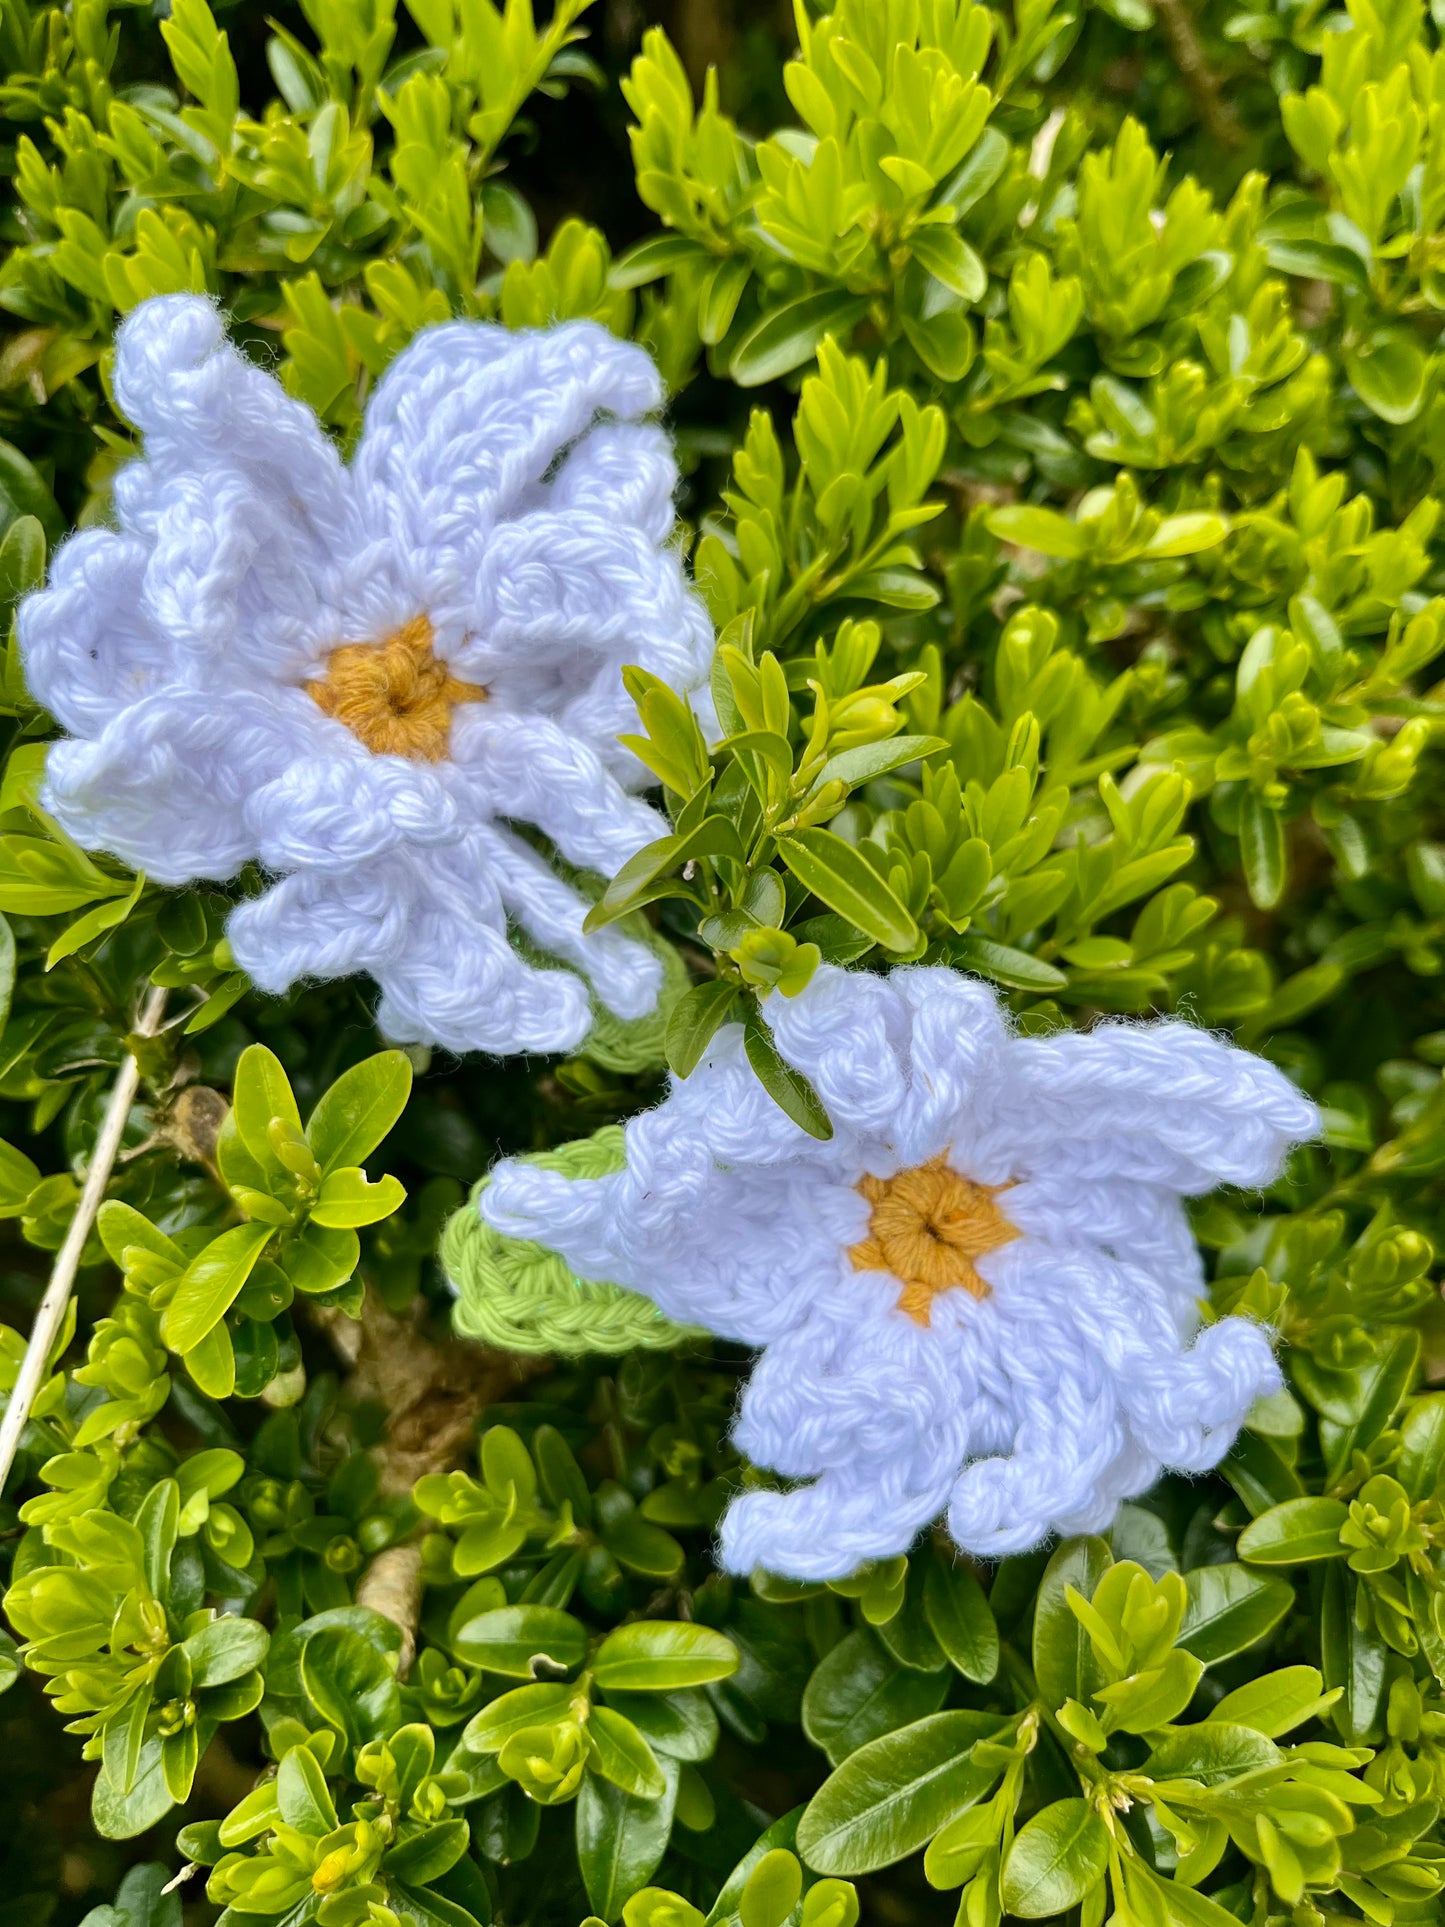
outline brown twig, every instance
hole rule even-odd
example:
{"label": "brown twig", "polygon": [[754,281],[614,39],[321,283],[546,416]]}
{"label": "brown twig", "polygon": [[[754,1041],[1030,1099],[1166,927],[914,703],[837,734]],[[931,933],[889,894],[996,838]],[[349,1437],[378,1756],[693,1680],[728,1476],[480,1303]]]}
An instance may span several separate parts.
{"label": "brown twig", "polygon": [[[373,1291],[368,1291],[359,1321],[329,1308],[317,1314],[338,1354],[348,1368],[347,1395],[352,1401],[379,1406],[386,1414],[385,1435],[374,1451],[382,1493],[408,1496],[419,1477],[453,1470],[472,1450],[479,1420],[489,1404],[512,1398],[521,1382],[548,1368],[545,1360],[517,1357],[456,1337],[438,1345],[424,1331],[425,1301],[418,1298],[403,1316],[391,1313]],[[356,1598],[392,1620],[402,1631],[401,1676],[405,1677],[414,1653],[422,1600],[420,1548],[413,1541],[384,1549],[373,1558],[359,1583]]]}
{"label": "brown twig", "polygon": [[1208,60],[1197,34],[1186,0],[1155,0],[1156,10],[1183,82],[1195,105],[1204,128],[1211,138],[1227,148],[1237,148],[1242,142],[1243,132],[1232,106],[1221,91],[1219,80]]}

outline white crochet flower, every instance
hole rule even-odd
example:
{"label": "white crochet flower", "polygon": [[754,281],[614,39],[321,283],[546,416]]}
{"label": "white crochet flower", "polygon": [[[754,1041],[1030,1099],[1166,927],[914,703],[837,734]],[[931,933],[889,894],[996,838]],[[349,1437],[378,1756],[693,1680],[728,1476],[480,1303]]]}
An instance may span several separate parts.
{"label": "white crochet flower", "polygon": [[626,1169],[586,1181],[513,1160],[494,1170],[480,1207],[493,1227],[558,1251],[580,1277],[636,1288],[674,1318],[764,1349],[741,1401],[735,1441],[753,1461],[812,1485],[738,1497],[720,1529],[723,1565],[811,1579],[845,1576],[867,1560],[897,1555],[944,1510],[958,1546],[986,1558],[1026,1549],[1048,1535],[1101,1529],[1166,1467],[1197,1472],[1217,1464],[1254,1400],[1280,1383],[1267,1331],[1243,1317],[1200,1328],[1201,1264],[1180,1199],[1226,1182],[1253,1187],[1273,1179],[1290,1145],[1315,1134],[1317,1113],[1275,1067],[1183,1023],[1117,1024],[1037,1039],[1013,1036],[990,989],[946,968],[909,968],[881,977],[824,967],[796,999],[768,998],[768,1016],[781,1055],[814,1083],[835,1126],[831,1142],[813,1141],[772,1104],[746,1062],[739,1026],[722,1031],[708,1059],[659,1106],[626,1125]]}
{"label": "white crochet flower", "polygon": [[666,825],[626,789],[652,779],[615,738],[637,721],[619,670],[637,662],[683,690],[703,682],[712,646],[709,623],[668,546],[676,472],[663,431],[637,420],[661,403],[661,380],[645,352],[586,322],[526,334],[465,322],[425,330],[377,385],[354,460],[346,467],[312,413],[225,341],[220,315],[204,298],[167,295],[140,305],[117,336],[114,385],[119,405],[145,436],[145,455],[115,480],[116,529],[79,532],[57,554],[49,586],[23,604],[19,633],[31,690],[71,734],[49,752],[45,805],[82,845],[108,850],[166,884],[232,877],[253,860],[281,880],[233,913],[228,932],[239,965],[264,989],[367,971],[381,984],[380,1026],[392,1037],[493,1052],[574,1048],[590,1027],[590,997],[573,970],[534,968],[508,941],[509,918],[542,950],[582,970],[618,1017],[646,1015],[661,985],[657,958],[615,930],[584,938],[585,902],[511,824],[540,830],[570,864],[610,874]]}

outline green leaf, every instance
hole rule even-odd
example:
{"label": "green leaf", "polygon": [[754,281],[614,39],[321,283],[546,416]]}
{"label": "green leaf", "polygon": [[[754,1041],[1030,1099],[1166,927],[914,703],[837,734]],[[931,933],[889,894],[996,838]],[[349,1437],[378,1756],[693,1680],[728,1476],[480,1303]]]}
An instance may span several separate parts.
{"label": "green leaf", "polygon": [[674,1694],[616,1692],[609,1691],[609,1703],[639,1729],[654,1751],[682,1761],[697,1762],[708,1759],[716,1749],[719,1733],[718,1719],[709,1699],[700,1691],[681,1691]]}
{"label": "green leaf", "polygon": [[1112,1562],[1108,1544],[1096,1536],[1065,1541],[1053,1554],[1039,1584],[1033,1631],[1033,1667],[1041,1695],[1052,1708],[1072,1699],[1086,1705],[1102,1679],[1086,1629],[1070,1609],[1066,1595],[1070,1586],[1088,1601]]}
{"label": "green leaf", "polygon": [[40,586],[44,579],[46,562],[46,539],[41,521],[34,515],[22,514],[12,522],[0,542],[0,626],[7,627],[16,604],[21,596]]}
{"label": "green leaf", "polygon": [[219,1617],[189,1636],[183,1643],[191,1661],[193,1690],[214,1686],[237,1679],[261,1666],[267,1654],[270,1637],[265,1627],[255,1620],[227,1614]]}
{"label": "green leaf", "polygon": [[1208,1722],[1172,1730],[1159,1739],[1144,1768],[1154,1780],[1194,1779],[1207,1787],[1218,1785],[1236,1777],[1275,1766],[1283,1758],[1278,1748],[1262,1733],[1247,1725],[1221,1722],[1212,1717]]}
{"label": "green leaf", "polygon": [[1235,1724],[1248,1727],[1270,1738],[1276,1738],[1314,1716],[1338,1697],[1337,1693],[1324,1694],[1322,1675],[1312,1666],[1296,1665],[1283,1668],[1243,1685],[1225,1696],[1209,1715],[1209,1723]]}
{"label": "green leaf", "polygon": [[1374,414],[1391,425],[1400,426],[1412,421],[1420,410],[1424,398],[1427,369],[1426,357],[1418,340],[1404,328],[1377,329],[1358,349],[1345,349],[1343,360],[1352,387]]}
{"label": "green leaf", "polygon": [[128,1792],[122,1794],[110,1780],[103,1767],[96,1777],[92,1791],[91,1812],[97,1831],[106,1839],[130,1839],[147,1831],[166,1815],[175,1803],[166,1783],[159,1740],[153,1737],[145,1741],[132,1785]]}
{"label": "green leaf", "polygon": [[610,1632],[594,1655],[590,1670],[597,1684],[605,1690],[663,1692],[696,1686],[730,1677],[737,1669],[739,1657],[736,1647],[724,1634],[693,1622],[636,1620]]}
{"label": "green leaf", "polygon": [[1388,1681],[1389,1651],[1372,1622],[1362,1620],[1356,1598],[1357,1579],[1342,1564],[1328,1566],[1324,1575],[1320,1631],[1321,1667],[1326,1688],[1341,1690],[1331,1716],[1336,1728],[1346,1745],[1369,1744],[1383,1738],[1381,1708]]}
{"label": "green leaf", "polygon": [[1236,1562],[1199,1568],[1185,1575],[1187,1599],[1177,1644],[1209,1666],[1253,1645],[1275,1627],[1294,1604],[1294,1589],[1286,1581],[1257,1574]]}
{"label": "green leaf", "polygon": [[656,1799],[665,1791],[666,1781],[658,1762],[646,1740],[631,1721],[611,1707],[594,1705],[585,1729],[593,1765],[604,1777],[629,1793],[642,1798]]}
{"label": "green leaf", "polygon": [[827,829],[815,828],[778,838],[778,851],[787,867],[812,894],[887,950],[908,951],[916,946],[919,934],[913,919],[888,884],[854,847]]}
{"label": "green leaf", "polygon": [[301,1120],[290,1082],[278,1057],[264,1045],[252,1044],[240,1055],[233,1082],[232,1118],[241,1143],[259,1169],[273,1182],[287,1183],[292,1175],[273,1147],[269,1130],[274,1120],[280,1123],[289,1135],[301,1136]]}
{"label": "green leaf", "polygon": [[665,1784],[661,1797],[642,1800],[596,1774],[586,1774],[575,1806],[576,1852],[590,1906],[606,1921],[616,1921],[626,1901],[648,1883],[662,1858],[670,1838],[680,1769],[675,1761],[661,1761]]}
{"label": "green leaf", "polygon": [[396,1679],[384,1653],[363,1635],[346,1626],[325,1626],[308,1638],[301,1652],[300,1673],[302,1687],[316,1710],[356,1748],[383,1736],[400,1723],[401,1701]]}
{"label": "green leaf", "polygon": [[1009,988],[1044,993],[1067,987],[1067,974],[1055,966],[1028,953],[973,933],[966,933],[950,941],[948,948],[951,961]]}
{"label": "green leaf", "polygon": [[52,943],[46,955],[46,970],[50,969],[65,957],[73,954],[89,942],[124,923],[138,903],[146,885],[146,876],[138,873],[128,894],[101,903],[70,924]]}
{"label": "green leaf", "polygon": [[453,1818],[429,1826],[393,1847],[383,1858],[382,1869],[390,1878],[410,1883],[427,1884],[442,1877],[459,1861],[469,1846],[469,1829],[466,1820]]}
{"label": "green leaf", "polygon": [[872,1630],[862,1627],[846,1635],[814,1668],[802,1700],[802,1722],[805,1733],[835,1768],[869,1741],[907,1726],[937,1711],[950,1688],[947,1671],[928,1673],[899,1666]]}
{"label": "green leaf", "polygon": [[965,1563],[946,1563],[937,1558],[928,1565],[924,1586],[924,1607],[928,1622],[941,1648],[960,1673],[977,1684],[988,1684],[997,1674],[1000,1651],[998,1630],[987,1599],[972,1570]]}
{"label": "green leaf", "polygon": [[465,1728],[463,1738],[468,1748],[479,1753],[497,1753],[515,1733],[554,1722],[566,1713],[574,1689],[566,1683],[549,1682],[525,1686],[502,1694],[477,1713]]}
{"label": "green leaf", "polygon": [[1002,1868],[1001,1895],[1007,1911],[1027,1920],[1062,1913],[1077,1904],[1098,1885],[1109,1865],[1110,1833],[1095,1807],[1080,1797],[1057,1801],[1033,1817],[1015,1838]]}
{"label": "green leaf", "polygon": [[306,1745],[292,1746],[280,1763],[276,1784],[277,1805],[282,1822],[303,1834],[319,1838],[333,1831],[338,1823],[337,1812],[322,1768],[315,1754]]}
{"label": "green leaf", "polygon": [[754,387],[777,379],[811,360],[821,341],[830,334],[844,341],[867,310],[866,298],[832,290],[805,295],[768,312],[744,336],[733,352],[729,372],[739,387]]}
{"label": "green leaf", "polygon": [[555,1608],[533,1605],[516,1605],[484,1612],[462,1626],[451,1643],[458,1657],[473,1665],[507,1676],[524,1679],[534,1677],[534,1661],[543,1661],[568,1670],[580,1665],[587,1651],[586,1628],[570,1615]]}
{"label": "green leaf", "polygon": [[646,238],[628,249],[614,261],[608,272],[608,286],[621,290],[632,289],[657,280],[679,268],[708,259],[707,251],[697,242],[677,233],[660,233]]}
{"label": "green leaf", "polygon": [[744,1037],[745,1051],[753,1071],[774,1102],[805,1132],[822,1141],[830,1140],[833,1134],[832,1124],[810,1083],[780,1056],[766,1023],[754,1006],[748,1010],[745,1020]]}
{"label": "green leaf", "polygon": [[798,1850],[808,1865],[818,1873],[852,1876],[873,1871],[907,1857],[986,1792],[1000,1772],[997,1763],[978,1764],[972,1756],[975,1742],[1001,1732],[1004,1722],[996,1716],[960,1711],[938,1713],[870,1742],[851,1754],[830,1776],[808,1806],[798,1826]]}
{"label": "green leaf", "polygon": [[413,1073],[410,1061],[400,1050],[379,1053],[349,1068],[330,1086],[309,1116],[305,1137],[325,1176],[340,1167],[359,1166],[391,1131],[404,1110],[410,1094]]}
{"label": "green leaf", "polygon": [[1273,909],[1281,902],[1287,879],[1287,856],[1282,819],[1278,811],[1267,806],[1255,791],[1249,789],[1241,799],[1239,810],[1239,834],[1242,865],[1251,900],[1259,909]]}
{"label": "green leaf", "polygon": [[162,1334],[168,1347],[184,1354],[200,1343],[224,1316],[246,1282],[264,1248],[274,1234],[269,1224],[245,1224],[219,1234],[191,1261],[178,1283],[162,1320]]}
{"label": "green leaf", "polygon": [[811,793],[815,793],[830,781],[841,781],[853,788],[948,747],[946,739],[929,735],[901,735],[875,743],[859,745],[839,752],[828,758],[814,778]]}
{"label": "green leaf", "polygon": [[977,254],[955,229],[930,224],[916,230],[909,243],[913,256],[938,282],[965,301],[976,303],[981,300],[988,287],[987,270]]}
{"label": "green leaf", "polygon": [[736,983],[716,979],[693,987],[674,1006],[668,1020],[665,1036],[665,1049],[669,1066],[678,1077],[685,1078],[696,1068],[716,1032],[733,1012],[738,996]]}
{"label": "green leaf", "polygon": [[1307,1496],[1286,1501],[1269,1509],[1243,1530],[1237,1543],[1240,1557],[1254,1564],[1277,1565],[1301,1563],[1344,1556],[1346,1549],[1339,1541],[1340,1530],[1348,1520],[1348,1507],[1340,1501],[1322,1496]]}
{"label": "green leaf", "polygon": [[1001,540],[1059,559],[1070,560],[1083,556],[1089,548],[1090,537],[1087,528],[1052,510],[1026,504],[1010,504],[989,511],[985,519],[989,531]]}
{"label": "green leaf", "polygon": [[802,1895],[802,1869],[795,1855],[787,1849],[774,1848],[762,1857],[749,1876],[740,1901],[739,1916],[741,1927],[786,1927]]}
{"label": "green leaf", "polygon": [[330,1171],[323,1181],[317,1202],[310,1210],[311,1223],[330,1228],[352,1228],[370,1225],[392,1215],[405,1202],[406,1192],[399,1180],[388,1173],[373,1184],[360,1167],[343,1167]]}
{"label": "green leaf", "polygon": [[1134,1733],[1150,1732],[1176,1719],[1187,1708],[1204,1670],[1202,1662],[1189,1652],[1176,1648],[1161,1665],[1144,1670],[1130,1677],[1095,1689],[1093,1698],[1108,1707],[1111,1727]]}

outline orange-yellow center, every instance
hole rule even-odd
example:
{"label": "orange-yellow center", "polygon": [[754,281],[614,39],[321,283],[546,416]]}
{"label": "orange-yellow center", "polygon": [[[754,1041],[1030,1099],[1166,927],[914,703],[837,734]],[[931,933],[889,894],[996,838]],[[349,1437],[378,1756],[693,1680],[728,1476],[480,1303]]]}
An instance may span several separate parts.
{"label": "orange-yellow center", "polygon": [[919,1324],[928,1326],[933,1301],[938,1294],[960,1286],[981,1300],[990,1289],[976,1269],[975,1260],[1021,1235],[994,1203],[995,1196],[1010,1187],[980,1185],[960,1176],[942,1156],[886,1179],[865,1175],[856,1187],[872,1207],[868,1236],[848,1252],[854,1269],[887,1271],[902,1285],[898,1306]]}
{"label": "orange-yellow center", "polygon": [[433,629],[426,615],[418,616],[380,642],[343,645],[329,655],[324,678],[306,683],[307,691],[325,713],[344,724],[374,753],[396,754],[433,762],[444,760],[448,754],[452,710],[458,704],[486,701],[486,689],[456,678],[433,651]]}

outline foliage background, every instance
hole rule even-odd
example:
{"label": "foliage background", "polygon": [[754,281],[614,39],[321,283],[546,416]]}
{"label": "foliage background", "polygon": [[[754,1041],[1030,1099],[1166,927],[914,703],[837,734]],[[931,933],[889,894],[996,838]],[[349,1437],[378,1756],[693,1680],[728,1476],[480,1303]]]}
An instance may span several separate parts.
{"label": "foliage background", "polygon": [[[257,999],[218,948],[224,900],[170,897],[64,845],[31,802],[46,722],[9,659],[0,898],[13,938],[14,992],[0,1050],[5,1317],[26,1333],[146,981],[167,983],[179,1021],[143,1050],[144,1090],[79,1291],[77,1337],[39,1404],[1,1516],[14,1629],[80,1675],[69,1710],[107,1729],[107,1800],[30,1670],[0,1699],[1,1921],[178,1927],[181,1900],[158,1889],[280,1755],[309,1886],[328,1801],[421,1840],[410,1917],[572,1923],[649,1881],[745,1927],[847,1921],[858,1903],[879,1922],[1041,1915],[1179,1922],[1436,1918],[1445,1680],[1445,1349],[1434,1270],[1445,1166],[1445,857],[1437,745],[1445,79],[1435,16],[1416,5],[1026,0],[1011,10],[854,0],[789,68],[800,26],[779,6],[612,1],[539,43],[524,7],[316,0],[295,8],[4,5],[0,585],[13,601],[67,526],[98,516],[129,435],[109,404],[104,353],[118,313],[152,290],[204,286],[344,439],[375,375],[415,327],[457,310],[525,325],[590,313],[652,345],[671,382],[693,566],[725,637],[719,698],[742,743],[711,755],[656,691],[636,690],[679,835],[611,885],[598,916],[646,905],[698,982],[668,1034],[680,1069],[727,1014],[750,1014],[756,1067],[782,1102],[827,1128],[770,1054],[753,993],[800,982],[820,952],[869,964],[927,954],[993,975],[1031,1026],[1177,1008],[1276,1056],[1324,1105],[1329,1131],[1269,1199],[1212,1200],[1198,1215],[1218,1304],[1278,1321],[1291,1379],[1212,1481],[1167,1483],[1094,1541],[971,1574],[940,1551],[811,1595],[711,1573],[707,1526],[742,1470],[721,1442],[741,1360],[712,1350],[538,1369],[451,1342],[433,1252],[443,1218],[497,1152],[565,1145],[649,1102],[663,1073],[656,1043],[549,1064],[381,1059],[362,985]],[[647,1658],[668,1716],[623,1699],[656,1748],[590,1755],[560,1700],[513,1755],[462,1749],[453,1781],[406,1767],[515,1684],[507,1627],[575,1676],[583,1642],[605,1708],[608,1628],[652,1622],[683,1629]],[[316,1184],[364,1093],[397,1123],[372,1154],[359,1267]],[[298,1653],[297,1620],[362,1598],[416,1622],[382,1580],[419,1563],[429,1585],[405,1700],[388,1681],[397,1639],[365,1611]],[[162,1753],[150,1699],[229,1723],[192,1757],[181,1711],[166,1769],[191,1796],[160,1822],[125,1783],[128,1740]],[[401,1877],[352,1826],[329,1875],[328,1921],[385,1920]],[[271,1632],[236,1632],[212,1698],[182,1648],[203,1599]],[[217,1242],[260,1222],[281,1228],[224,1318]],[[628,1927],[685,1927],[684,1901],[632,1899]],[[349,1070],[327,1130],[299,1119]],[[101,1621],[68,1587],[99,1571]],[[864,1742],[873,1778],[832,1772]],[[125,1618],[169,1587],[170,1618]],[[216,1917],[191,1882],[185,1921]]]}

